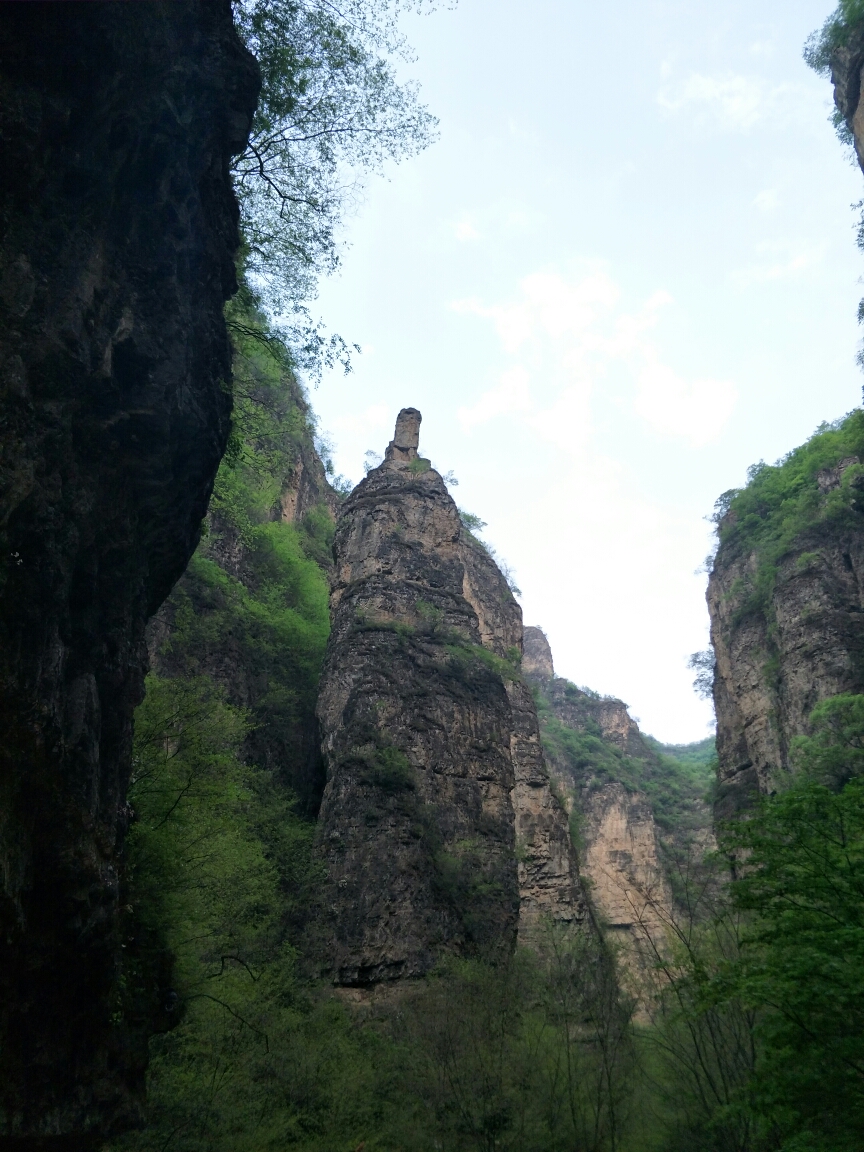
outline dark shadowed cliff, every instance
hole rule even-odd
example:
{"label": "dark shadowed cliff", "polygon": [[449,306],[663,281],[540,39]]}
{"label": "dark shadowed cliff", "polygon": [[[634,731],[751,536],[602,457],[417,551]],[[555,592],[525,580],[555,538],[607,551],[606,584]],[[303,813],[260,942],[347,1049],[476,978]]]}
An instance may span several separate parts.
{"label": "dark shadowed cliff", "polygon": [[0,991],[0,1111],[4,1133],[28,1148],[38,1136],[67,1146],[134,1117],[142,1082],[146,1032],[163,1017],[164,989],[154,982],[129,1004],[123,962],[126,931],[118,900],[133,711],[143,692],[144,626],[181,573],[193,551],[230,425],[230,360],[222,306],[235,287],[233,259],[238,242],[237,213],[228,171],[229,157],[244,147],[257,91],[257,67],[235,37],[228,0],[122,4],[3,4],[0,25],[0,374],[4,406],[0,500],[3,570],[0,645],[0,711],[4,733],[0,777],[0,849],[2,856]]}

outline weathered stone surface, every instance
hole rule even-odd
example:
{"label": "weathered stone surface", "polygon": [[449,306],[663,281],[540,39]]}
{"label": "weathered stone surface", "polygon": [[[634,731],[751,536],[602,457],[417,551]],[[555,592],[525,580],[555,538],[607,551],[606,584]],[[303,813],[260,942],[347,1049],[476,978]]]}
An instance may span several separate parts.
{"label": "weathered stone surface", "polygon": [[657,950],[663,952],[674,913],[671,890],[659,853],[658,832],[650,805],[644,793],[631,791],[619,783],[611,783],[582,795],[584,855],[580,866],[591,883],[591,896],[607,937],[616,941],[629,990],[638,997],[644,992],[646,975],[653,964]]}
{"label": "weathered stone surface", "polygon": [[831,77],[834,88],[835,105],[843,117],[852,135],[859,164],[864,168],[864,103],[861,99],[863,82],[862,73],[864,66],[864,28],[860,27],[852,29],[845,44],[838,46],[831,55]]}
{"label": "weathered stone surface", "polygon": [[525,626],[523,630],[523,647],[522,670],[525,675],[536,679],[542,682],[551,681],[554,677],[554,667],[551,648],[544,632],[539,628],[531,626]]}
{"label": "weathered stone surface", "polygon": [[565,805],[550,785],[550,778],[541,743],[535,704],[529,688],[520,679],[506,683],[511,712],[511,753],[515,782],[513,802],[515,812],[520,902],[519,943],[530,945],[550,920],[557,923],[577,923],[585,918],[586,908],[576,854],[570,835]]}
{"label": "weathered stone surface", "polygon": [[[722,820],[747,807],[754,794],[771,792],[779,775],[788,770],[791,740],[809,732],[808,717],[818,702],[840,692],[864,692],[864,533],[847,524],[843,527],[816,525],[801,536],[779,563],[769,602],[757,607],[747,603],[758,556],[724,546],[717,553],[707,592],[716,665],[714,688],[720,791],[716,815]],[[819,477],[821,487],[830,491],[832,477]]]}
{"label": "weathered stone surface", "polygon": [[[320,844],[328,866],[327,892],[322,911],[322,958],[335,983],[359,986],[424,974],[444,952],[493,956],[512,948],[521,923],[541,909],[571,919],[581,912],[571,858],[565,850],[566,825],[562,809],[554,805],[540,755],[536,713],[515,668],[521,649],[521,613],[493,560],[465,531],[441,477],[417,455],[419,412],[403,409],[384,465],[370,472],[344,503],[337,523],[331,633],[318,706],[329,776],[320,815]],[[525,845],[522,894],[516,859],[517,827]],[[536,799],[520,816],[521,797],[533,788]]]}
{"label": "weathered stone surface", "polygon": [[[716,665],[714,685],[720,786],[715,815],[723,821],[746,809],[757,794],[770,792],[789,767],[791,740],[809,732],[808,716],[818,702],[840,692],[864,692],[864,598],[860,587],[864,574],[864,529],[847,522],[841,527],[815,524],[800,536],[779,563],[769,601],[754,605],[751,594],[759,560],[756,553],[743,550],[734,542],[720,546],[710,578],[707,595]],[[864,27],[858,26],[831,55],[831,70],[835,103],[853,137],[859,163],[864,170],[864,103],[861,99],[864,63]],[[845,470],[859,460],[850,456],[816,475],[817,489],[823,497],[839,486]]]}
{"label": "weathered stone surface", "polygon": [[162,1018],[159,987],[133,1018],[123,1005],[125,928],[119,902],[132,712],[142,693],[145,623],[182,571],[195,545],[229,424],[229,349],[221,307],[233,288],[238,215],[228,172],[229,156],[244,146],[257,90],[256,67],[234,34],[229,0],[190,0],[181,4],[4,4],[0,29],[0,375],[2,386],[0,713],[4,735],[0,764],[0,1113],[6,1141],[55,1140],[65,1148],[133,1118],[142,1086],[147,1031]]}
{"label": "weathered stone surface", "polygon": [[[604,931],[618,943],[629,990],[638,996],[643,991],[644,977],[654,945],[662,945],[672,913],[671,893],[660,853],[658,832],[647,796],[615,780],[596,785],[590,763],[578,769],[568,757],[555,754],[551,746],[547,751],[549,770],[559,784],[569,810],[577,815],[581,848],[579,869],[590,885],[591,902]],[[525,628],[529,676],[543,695],[554,718],[576,732],[592,732],[628,756],[650,765],[656,758],[621,701],[589,695],[562,678],[549,677],[554,664],[547,639],[539,628]]]}

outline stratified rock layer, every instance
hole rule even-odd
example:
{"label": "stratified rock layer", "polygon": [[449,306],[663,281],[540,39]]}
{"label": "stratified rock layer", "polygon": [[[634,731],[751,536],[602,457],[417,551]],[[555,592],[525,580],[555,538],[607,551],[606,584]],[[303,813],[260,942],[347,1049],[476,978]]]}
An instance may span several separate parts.
{"label": "stratified rock layer", "polygon": [[193,551],[230,422],[230,352],[221,307],[233,288],[238,214],[228,171],[229,156],[244,147],[258,86],[256,66],[235,35],[228,0],[190,0],[181,4],[4,4],[0,29],[0,382],[3,398],[0,516],[3,572],[0,613],[0,856],[0,1117],[5,1137],[27,1147],[39,1137],[68,1147],[133,1119],[143,1080],[147,1033],[163,1016],[158,974],[150,974],[133,1010],[124,991],[134,976],[120,958],[133,952],[120,912],[120,859],[134,707],[142,697],[144,624],[166,595]]}
{"label": "stratified rock layer", "polygon": [[[493,957],[511,949],[519,929],[527,931],[541,912],[569,921],[582,915],[575,864],[569,849],[565,815],[552,796],[543,764],[533,703],[516,670],[521,650],[521,613],[495,563],[464,530],[441,477],[417,453],[420,413],[403,409],[383,466],[372,471],[344,503],[337,523],[331,633],[318,706],[329,777],[321,809],[320,838],[329,873],[321,923],[323,964],[337,984],[360,986],[425,974],[443,952]],[[517,838],[524,849],[517,872]]]}

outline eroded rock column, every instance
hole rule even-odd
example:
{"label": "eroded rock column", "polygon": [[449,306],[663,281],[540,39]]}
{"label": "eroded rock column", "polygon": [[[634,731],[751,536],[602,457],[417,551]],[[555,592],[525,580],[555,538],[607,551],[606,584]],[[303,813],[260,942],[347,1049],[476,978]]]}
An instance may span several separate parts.
{"label": "eroded rock column", "polygon": [[[457,510],[440,476],[418,454],[419,412],[402,410],[383,464],[369,473],[344,504],[337,524],[331,634],[318,704],[329,778],[321,810],[320,841],[329,872],[320,926],[322,964],[336,984],[362,986],[424,974],[446,952],[494,959],[513,948],[520,921],[520,889],[517,856],[518,807],[525,755],[513,753],[532,741],[531,720],[514,712],[514,701],[532,711],[517,684],[522,615],[494,562],[462,529]],[[548,776],[536,785],[548,791]]]}

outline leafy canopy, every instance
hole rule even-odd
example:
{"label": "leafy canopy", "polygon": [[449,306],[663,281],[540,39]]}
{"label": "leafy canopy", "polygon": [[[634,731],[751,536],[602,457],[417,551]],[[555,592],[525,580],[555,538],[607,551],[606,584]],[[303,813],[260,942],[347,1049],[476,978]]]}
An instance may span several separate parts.
{"label": "leafy canopy", "polygon": [[393,61],[411,57],[397,24],[401,10],[428,7],[423,0],[411,5],[399,0],[350,0],[338,5],[328,0],[234,0],[235,23],[241,37],[259,61],[263,85],[247,148],[234,165],[235,186],[240,203],[246,277],[284,330],[298,365],[314,372],[339,360],[347,364],[350,349],[337,335],[327,340],[308,312],[308,302],[315,297],[319,277],[336,269],[340,258],[339,230],[345,216],[358,202],[364,172],[381,172],[385,163],[415,154],[433,139],[436,121],[419,102],[415,84],[398,80]]}
{"label": "leafy canopy", "polygon": [[852,32],[864,22],[864,0],[840,0],[838,6],[828,18],[820,31],[812,34],[809,38],[804,50],[804,57],[809,66],[821,74],[827,74],[830,70],[831,54],[847,42]]}

